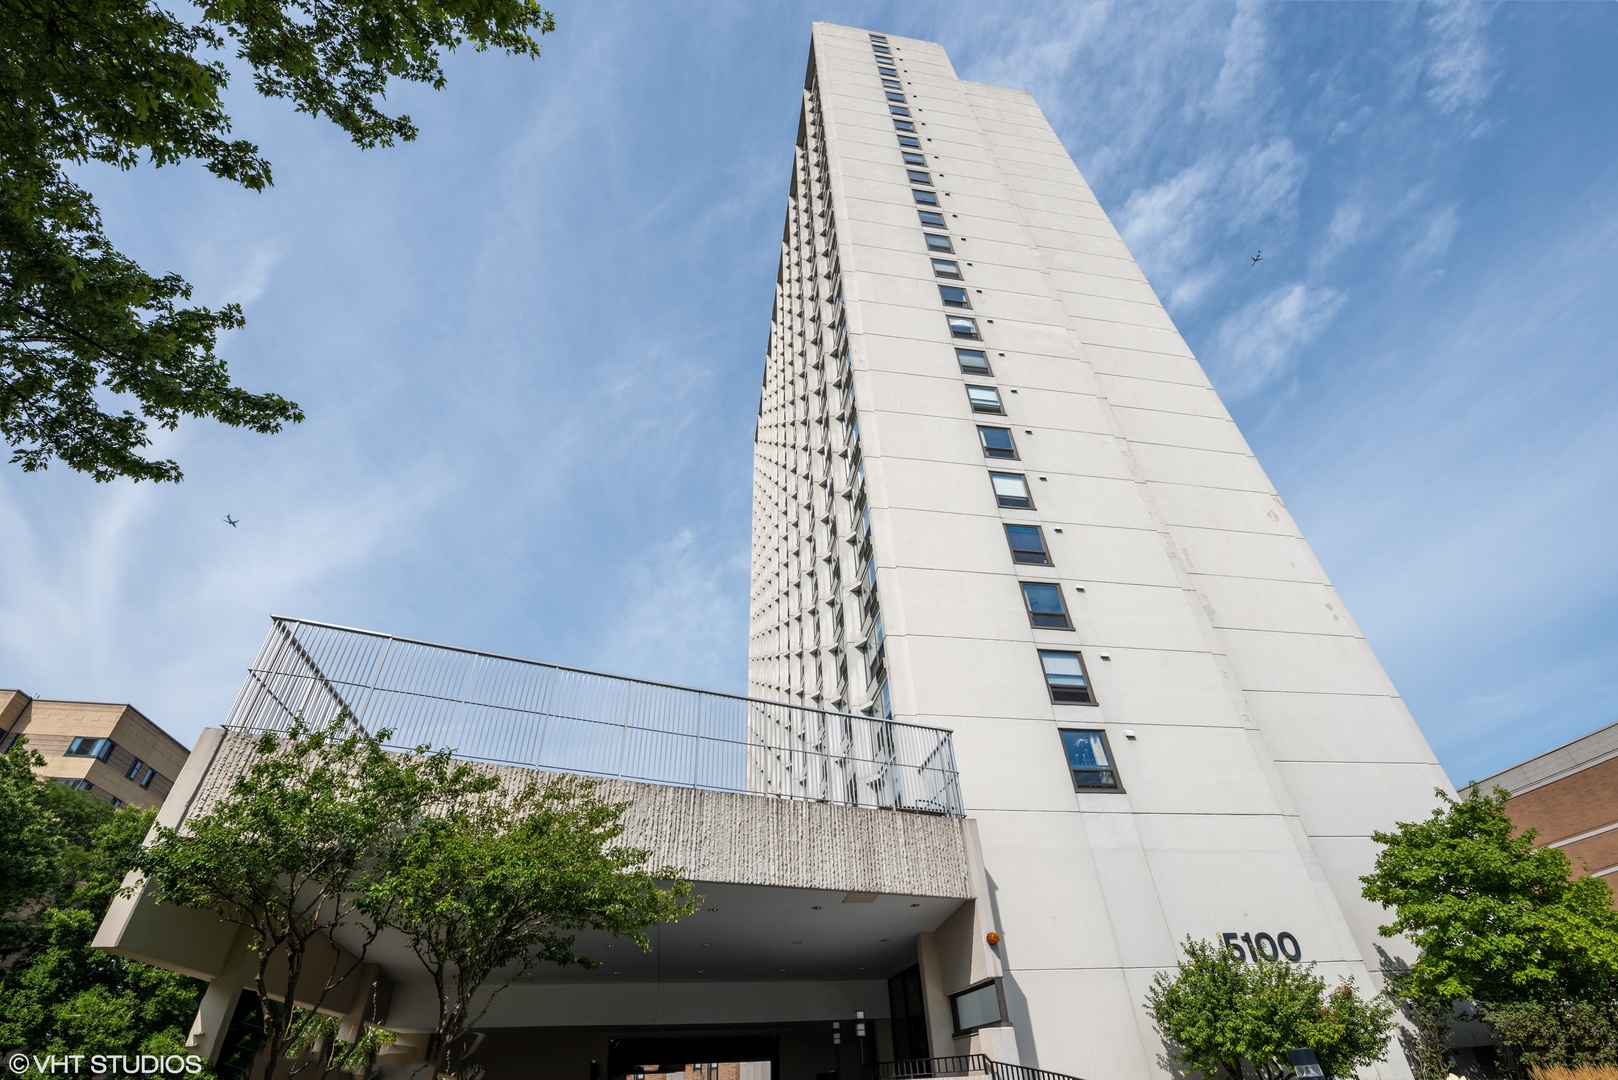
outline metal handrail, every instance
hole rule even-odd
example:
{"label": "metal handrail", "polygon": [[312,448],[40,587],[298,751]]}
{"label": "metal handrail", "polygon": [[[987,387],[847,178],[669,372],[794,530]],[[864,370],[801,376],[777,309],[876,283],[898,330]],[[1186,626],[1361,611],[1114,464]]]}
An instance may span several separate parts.
{"label": "metal handrail", "polygon": [[956,1077],[972,1074],[985,1074],[997,1080],[1079,1080],[1079,1078],[1047,1070],[996,1061],[984,1054],[970,1054],[930,1058],[923,1058],[881,1063],[865,1066],[862,1072],[862,1080],[922,1080],[926,1078]]}
{"label": "metal handrail", "polygon": [[458,758],[584,775],[847,804],[964,816],[949,730],[595,672],[314,621],[277,616],[224,725],[231,730],[284,732],[298,716],[316,725],[345,712],[370,731],[389,730],[392,747],[445,746]]}

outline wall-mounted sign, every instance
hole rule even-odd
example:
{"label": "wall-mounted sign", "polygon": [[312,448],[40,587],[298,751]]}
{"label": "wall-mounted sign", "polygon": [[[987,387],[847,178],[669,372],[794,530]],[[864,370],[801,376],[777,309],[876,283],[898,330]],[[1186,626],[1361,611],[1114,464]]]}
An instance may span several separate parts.
{"label": "wall-mounted sign", "polygon": [[1272,961],[1281,959],[1296,962],[1302,959],[1301,947],[1295,936],[1289,932],[1283,931],[1273,936],[1268,933],[1226,932],[1221,935],[1225,946],[1243,960],[1259,961],[1263,960]]}

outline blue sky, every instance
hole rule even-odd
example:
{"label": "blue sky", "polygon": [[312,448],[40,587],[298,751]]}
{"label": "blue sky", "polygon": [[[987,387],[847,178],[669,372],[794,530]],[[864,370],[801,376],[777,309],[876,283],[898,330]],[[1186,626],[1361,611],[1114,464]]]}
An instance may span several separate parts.
{"label": "blue sky", "polygon": [[942,42],[963,77],[1033,92],[1204,364],[1455,781],[1474,779],[1618,718],[1618,361],[1618,6],[903,4],[627,4],[563,4],[539,62],[459,54],[444,92],[403,90],[390,102],[421,125],[415,144],[361,153],[326,125],[236,88],[232,114],[275,163],[276,186],[261,195],[234,189],[193,167],[88,173],[115,241],[154,271],[181,271],[207,303],[241,300],[250,321],[226,346],[237,380],[298,399],[309,421],[270,439],[193,422],[160,443],[188,472],[181,486],[96,485],[60,467],[38,475],[0,467],[0,682],[46,697],[131,701],[185,741],[223,717],[273,613],[291,614],[716,689],[741,690],[745,675],[751,441],[809,26],[817,18]]}

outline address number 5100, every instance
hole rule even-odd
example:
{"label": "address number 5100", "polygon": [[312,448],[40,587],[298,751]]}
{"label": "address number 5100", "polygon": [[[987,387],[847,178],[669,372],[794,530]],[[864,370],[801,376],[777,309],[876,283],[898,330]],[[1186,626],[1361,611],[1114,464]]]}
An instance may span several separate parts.
{"label": "address number 5100", "polygon": [[1301,948],[1293,933],[1283,931],[1273,937],[1269,934],[1261,932],[1257,934],[1226,932],[1222,935],[1224,943],[1239,959],[1257,961],[1261,960],[1274,961],[1282,958],[1294,962],[1301,960]]}

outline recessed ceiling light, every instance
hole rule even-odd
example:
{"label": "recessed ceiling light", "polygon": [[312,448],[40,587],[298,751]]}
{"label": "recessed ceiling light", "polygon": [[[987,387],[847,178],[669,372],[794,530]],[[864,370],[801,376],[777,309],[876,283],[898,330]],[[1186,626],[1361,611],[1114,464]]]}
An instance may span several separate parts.
{"label": "recessed ceiling light", "polygon": [[922,906],[919,902],[914,902],[909,905],[913,908]]}
{"label": "recessed ceiling light", "polygon": [[890,938],[883,938],[879,940],[884,943],[889,942]]}
{"label": "recessed ceiling light", "polygon": [[792,942],[793,945],[801,945],[802,941],[801,940],[797,940]]}
{"label": "recessed ceiling light", "polygon": [[822,910],[822,905],[812,905],[812,910]]}

